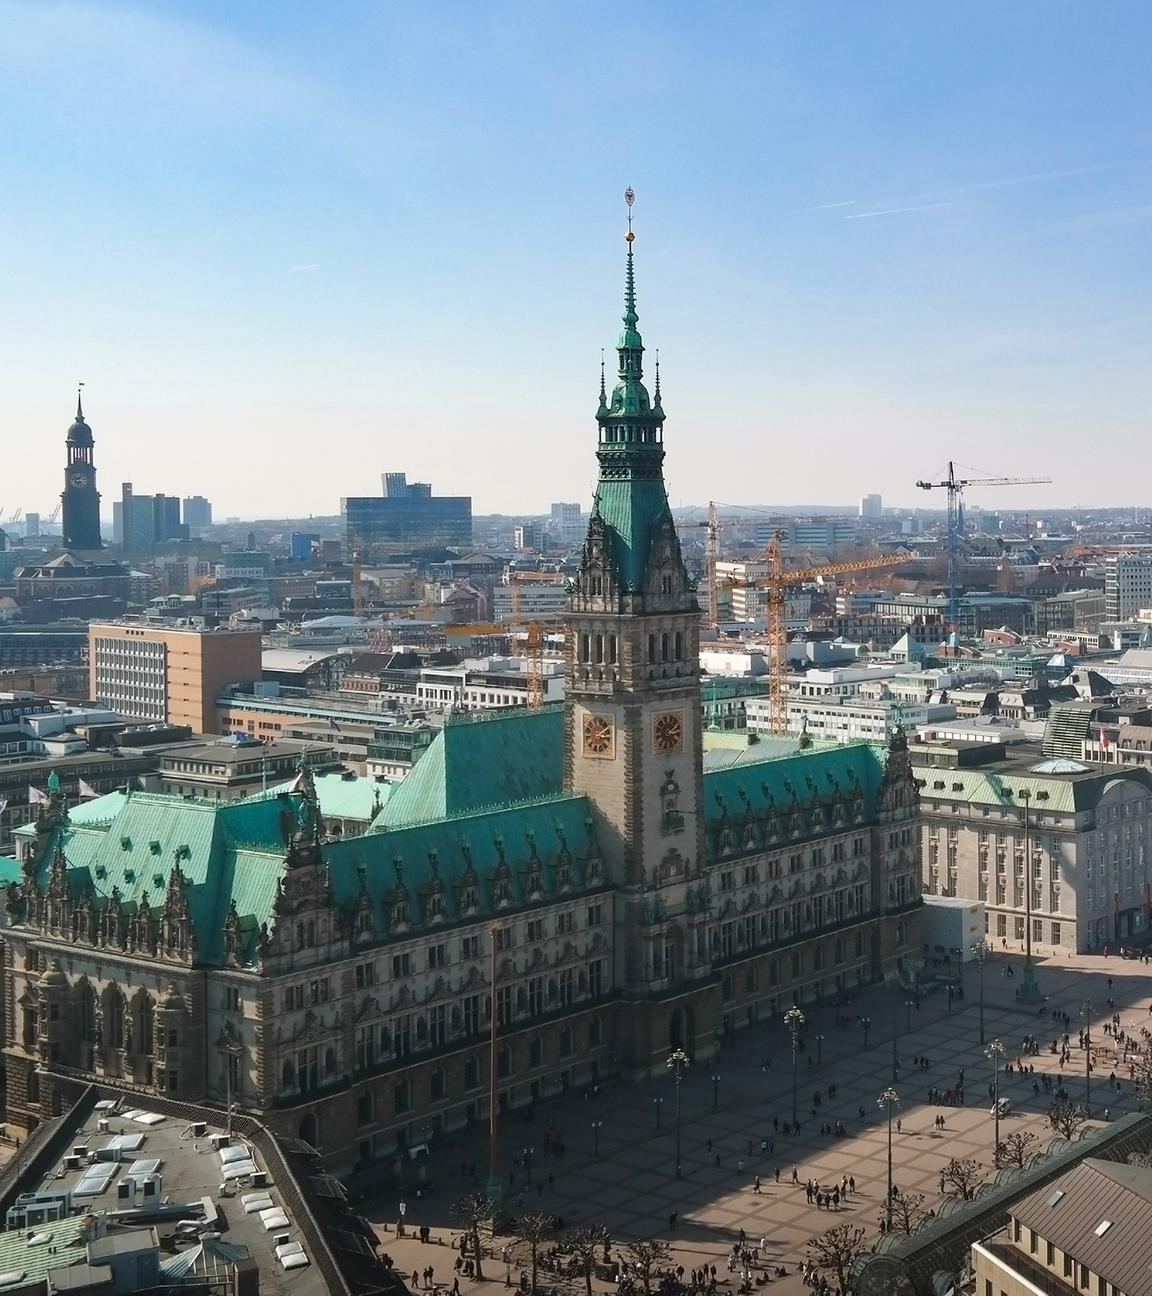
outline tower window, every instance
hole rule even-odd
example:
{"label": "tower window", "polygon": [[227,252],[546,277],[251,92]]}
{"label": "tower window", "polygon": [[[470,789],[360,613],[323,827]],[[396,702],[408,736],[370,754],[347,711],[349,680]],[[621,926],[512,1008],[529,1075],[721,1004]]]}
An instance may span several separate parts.
{"label": "tower window", "polygon": [[610,634],[608,638],[608,660],[611,665],[617,663],[617,638],[616,634]]}
{"label": "tower window", "polygon": [[683,639],[682,632],[676,632],[675,637],[675,655],[674,660],[682,660],[683,656]]}
{"label": "tower window", "polygon": [[661,661],[667,662],[669,658],[669,637],[667,633],[661,634]]}
{"label": "tower window", "polygon": [[580,640],[580,661],[585,662],[589,661],[590,645],[590,636],[587,634],[582,634]]}
{"label": "tower window", "polygon": [[599,664],[603,663],[604,657],[604,638],[602,634],[597,634],[595,638],[595,662]]}
{"label": "tower window", "polygon": [[650,634],[648,638],[647,659],[649,663],[654,663],[656,659],[656,638],[654,634]]}

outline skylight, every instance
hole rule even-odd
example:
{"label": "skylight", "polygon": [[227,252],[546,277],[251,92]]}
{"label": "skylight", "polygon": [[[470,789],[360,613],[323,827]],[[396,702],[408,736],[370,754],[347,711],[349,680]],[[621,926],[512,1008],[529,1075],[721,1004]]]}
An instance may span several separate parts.
{"label": "skylight", "polygon": [[1064,1190],[1057,1190],[1051,1194],[1047,1201],[1048,1207],[1055,1207],[1065,1195]]}
{"label": "skylight", "polygon": [[1097,1237],[1102,1237],[1112,1226],[1112,1221],[1105,1219],[1103,1219],[1094,1231]]}

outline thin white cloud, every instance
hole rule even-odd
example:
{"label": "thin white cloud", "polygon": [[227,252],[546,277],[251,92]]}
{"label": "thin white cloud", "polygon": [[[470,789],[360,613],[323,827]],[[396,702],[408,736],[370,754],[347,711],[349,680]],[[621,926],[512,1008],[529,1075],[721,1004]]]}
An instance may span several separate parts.
{"label": "thin white cloud", "polygon": [[307,263],[289,267],[287,273],[293,274],[316,270],[319,268],[319,263]]}
{"label": "thin white cloud", "polygon": [[863,212],[846,214],[842,219],[849,220],[854,220],[934,209],[953,207],[959,204],[952,202],[935,202],[923,204],[881,208]]}
{"label": "thin white cloud", "polygon": [[847,207],[855,205],[855,200],[846,200],[848,201],[835,202],[812,206],[802,210],[810,212],[830,210]]}

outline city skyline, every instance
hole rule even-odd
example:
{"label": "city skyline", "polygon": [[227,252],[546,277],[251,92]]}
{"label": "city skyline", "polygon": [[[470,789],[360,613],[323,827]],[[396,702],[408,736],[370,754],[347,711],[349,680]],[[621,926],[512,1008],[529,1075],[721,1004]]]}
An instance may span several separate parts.
{"label": "city skyline", "polygon": [[[1124,436],[1130,477],[1149,467],[1138,439],[1148,404],[1142,378],[1152,319],[1144,306],[1152,166],[1142,126],[1151,98],[1139,59],[1152,18],[1136,3],[1096,13],[978,4],[948,15],[896,6],[729,5],[720,23],[688,7],[594,5],[569,13],[526,6],[264,6],[1,3],[0,105],[20,146],[9,155],[0,263],[16,308],[0,328],[10,367],[5,421],[22,454],[6,466],[5,506],[50,513],[59,492],[58,450],[80,378],[106,496],[124,479],[214,499],[220,517],[334,515],[341,496],[374,493],[380,471],[395,464],[447,494],[472,494],[477,514],[544,512],[552,499],[589,501],[599,350],[612,354],[623,264],[623,186],[635,185],[640,320],[650,352],[661,348],[674,504],[844,502],[875,490],[889,506],[932,507],[913,485],[953,457],[992,473],[1052,476],[1051,487],[998,490],[985,508],[1054,510],[1117,503],[1111,456],[1082,452]],[[54,92],[61,67],[83,82],[79,96]]]}

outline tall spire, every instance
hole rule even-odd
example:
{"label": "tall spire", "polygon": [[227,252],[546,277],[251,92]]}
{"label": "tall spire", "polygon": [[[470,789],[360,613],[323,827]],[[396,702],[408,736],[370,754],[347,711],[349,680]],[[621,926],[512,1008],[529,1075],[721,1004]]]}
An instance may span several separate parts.
{"label": "tall spire", "polygon": [[82,406],[82,389],[84,385],[83,380],[78,383],[77,412],[76,418],[79,423],[84,421]]}

